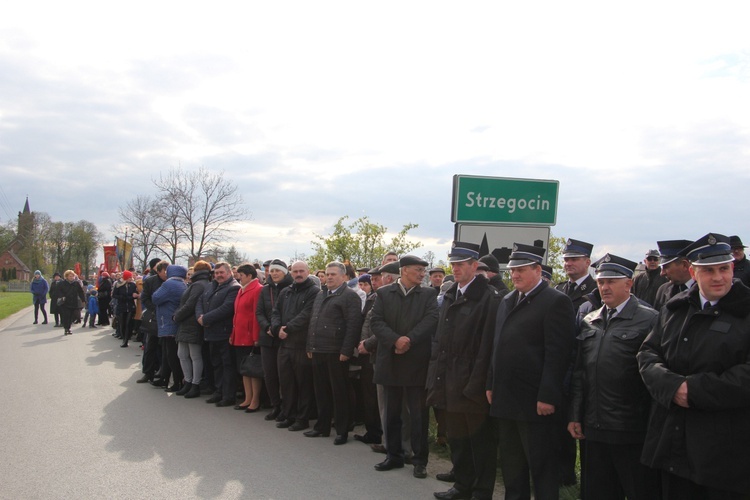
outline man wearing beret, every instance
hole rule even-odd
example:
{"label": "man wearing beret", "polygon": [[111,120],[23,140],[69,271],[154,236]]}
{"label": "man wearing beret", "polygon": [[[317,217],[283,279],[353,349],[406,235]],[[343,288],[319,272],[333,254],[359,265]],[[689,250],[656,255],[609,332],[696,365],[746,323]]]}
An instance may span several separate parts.
{"label": "man wearing beret", "polygon": [[441,308],[437,330],[432,341],[432,357],[427,378],[428,403],[444,413],[454,475],[454,486],[447,491],[433,494],[438,499],[452,500],[464,498],[491,499],[494,490],[497,450],[485,393],[486,376],[492,349],[496,313],[502,294],[490,285],[484,276],[476,274],[479,246],[471,243],[454,242],[449,258],[452,266],[455,282],[445,294]]}
{"label": "man wearing beret", "polygon": [[375,466],[379,472],[404,467],[404,452],[402,444],[401,417],[405,396],[411,423],[411,444],[413,453],[414,477],[425,478],[428,455],[428,431],[429,423],[426,402],[425,385],[431,350],[431,338],[437,323],[437,293],[434,288],[421,286],[428,262],[408,254],[399,260],[401,275],[397,282],[379,289],[372,311],[371,328],[378,341],[377,348],[374,382],[383,386],[385,409],[385,430],[387,459]]}
{"label": "man wearing beret", "polygon": [[558,499],[559,478],[559,447],[560,409],[564,399],[563,381],[569,366],[575,337],[574,330],[575,313],[570,298],[563,293],[548,286],[541,276],[544,248],[515,243],[508,265],[515,290],[503,298],[497,312],[493,351],[486,388],[486,396],[490,405],[490,415],[496,418],[499,439],[500,465],[506,489],[506,499],[530,499],[529,472],[532,478],[536,500]]}
{"label": "man wearing beret", "polygon": [[582,483],[581,497],[589,499],[646,499],[658,497],[656,472],[640,463],[651,399],[640,376],[636,357],[639,347],[656,322],[657,312],[639,301],[631,292],[633,273],[638,263],[607,253],[597,267],[597,283],[604,306],[585,316],[580,326],[578,357],[572,383],[567,428],[573,438],[581,440],[581,469],[587,479]]}
{"label": "man wearing beret", "polygon": [[662,490],[664,500],[703,498],[712,499],[747,499],[750,492],[750,289],[733,280],[733,259],[728,237],[710,232],[685,249],[684,254],[691,263],[690,272],[697,285],[673,297],[660,311],[657,323],[640,348],[638,359],[641,376],[653,399],[647,434],[641,459],[647,466],[661,470]]}

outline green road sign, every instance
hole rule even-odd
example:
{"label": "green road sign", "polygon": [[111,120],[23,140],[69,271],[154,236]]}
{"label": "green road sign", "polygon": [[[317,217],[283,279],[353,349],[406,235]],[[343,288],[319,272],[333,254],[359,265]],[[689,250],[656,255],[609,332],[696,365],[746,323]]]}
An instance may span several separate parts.
{"label": "green road sign", "polygon": [[454,175],[452,212],[451,217],[452,222],[465,223],[487,223],[521,225],[555,225],[556,218],[559,181],[545,180],[487,177],[462,175]]}

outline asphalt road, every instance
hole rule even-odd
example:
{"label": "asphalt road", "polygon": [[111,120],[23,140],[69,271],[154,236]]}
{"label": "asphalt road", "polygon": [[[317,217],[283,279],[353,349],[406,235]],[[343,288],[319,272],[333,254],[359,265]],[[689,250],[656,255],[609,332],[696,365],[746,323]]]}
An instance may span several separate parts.
{"label": "asphalt road", "polygon": [[134,341],[128,349],[120,349],[109,328],[91,329],[74,325],[74,335],[63,337],[61,329],[46,325],[34,325],[31,308],[0,322],[0,499],[147,499],[151,498],[344,499],[427,499],[451,486],[434,479],[436,473],[450,470],[450,462],[433,460],[428,466],[428,479],[414,479],[411,466],[388,472],[374,472],[373,465],[385,458],[354,439],[342,446],[334,446],[331,438],[307,438],[264,421],[262,412],[251,414],[204,404],[205,397],[188,400],[135,381],[140,377],[141,349]]}

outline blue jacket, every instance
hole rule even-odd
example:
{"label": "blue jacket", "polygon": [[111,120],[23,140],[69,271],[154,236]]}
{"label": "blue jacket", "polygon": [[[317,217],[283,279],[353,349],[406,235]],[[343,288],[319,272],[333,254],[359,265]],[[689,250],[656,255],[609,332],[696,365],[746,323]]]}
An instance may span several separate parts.
{"label": "blue jacket", "polygon": [[184,280],[186,274],[186,270],[183,266],[171,265],[167,269],[167,280],[153,294],[151,298],[152,302],[156,305],[156,313],[158,333],[158,337],[176,336],[178,325],[173,318],[174,314],[180,303],[180,299],[187,288],[187,285]]}
{"label": "blue jacket", "polygon": [[47,294],[49,290],[49,286],[47,281],[42,277],[38,279],[34,279],[31,281],[30,290],[33,295],[33,302],[36,304],[45,304],[47,301]]}
{"label": "blue jacket", "polygon": [[98,314],[99,312],[98,300],[97,296],[91,295],[88,300],[88,304],[87,311],[90,315]]}

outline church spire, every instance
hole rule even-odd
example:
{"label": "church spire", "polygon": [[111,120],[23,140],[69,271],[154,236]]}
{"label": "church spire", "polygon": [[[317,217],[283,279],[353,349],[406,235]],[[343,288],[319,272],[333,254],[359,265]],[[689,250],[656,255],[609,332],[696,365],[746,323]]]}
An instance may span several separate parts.
{"label": "church spire", "polygon": [[24,214],[26,214],[30,213],[30,209],[29,204],[28,197],[27,195],[25,205],[23,211]]}

